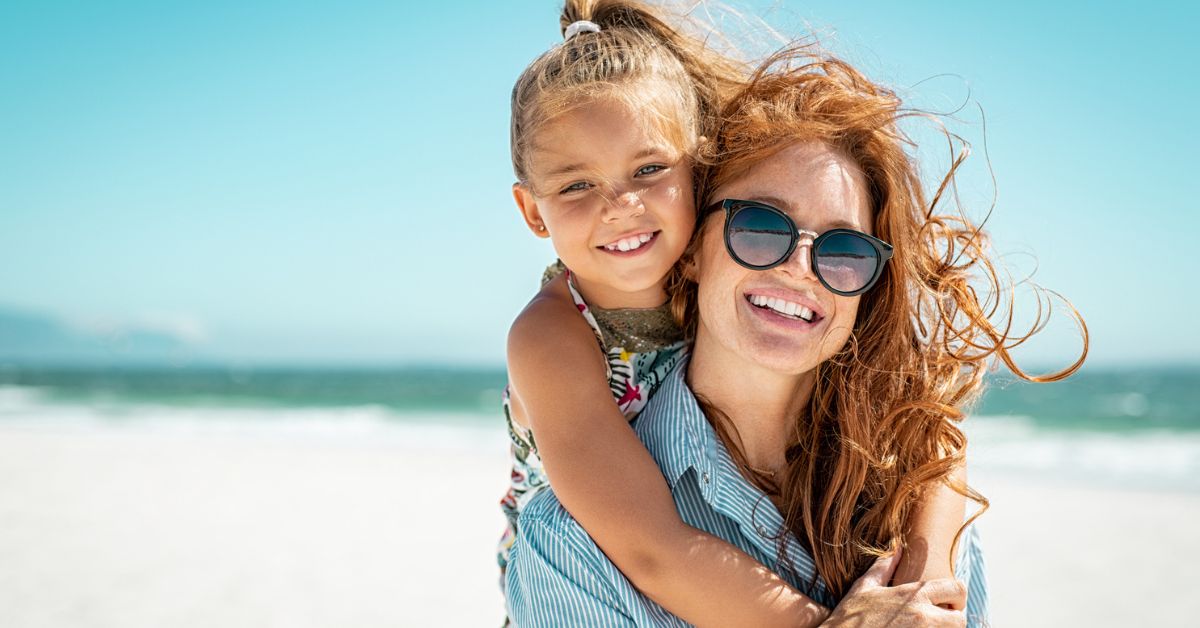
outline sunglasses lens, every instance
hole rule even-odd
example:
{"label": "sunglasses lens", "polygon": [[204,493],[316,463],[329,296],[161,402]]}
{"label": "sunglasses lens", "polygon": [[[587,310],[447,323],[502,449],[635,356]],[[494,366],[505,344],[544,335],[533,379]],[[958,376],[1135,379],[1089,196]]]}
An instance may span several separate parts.
{"label": "sunglasses lens", "polygon": [[875,275],[880,263],[879,254],[869,241],[862,237],[849,233],[834,233],[825,238],[816,252],[817,272],[824,281],[835,290],[843,292],[855,292],[864,289]]}
{"label": "sunglasses lens", "polygon": [[792,241],[792,232],[790,226],[782,216],[771,211],[755,207],[746,207],[736,212],[728,225],[728,241],[730,252],[736,259],[753,266],[768,266],[780,261],[787,253]]}

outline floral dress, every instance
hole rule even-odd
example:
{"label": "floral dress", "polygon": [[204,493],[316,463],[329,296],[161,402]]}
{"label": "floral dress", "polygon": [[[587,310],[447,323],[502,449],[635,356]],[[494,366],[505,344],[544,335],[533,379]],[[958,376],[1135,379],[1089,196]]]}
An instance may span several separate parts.
{"label": "floral dress", "polygon": [[[608,380],[615,401],[627,419],[633,420],[686,352],[681,330],[676,325],[667,304],[656,308],[605,309],[589,306],[582,298],[569,271],[559,262],[547,269],[542,285],[561,273],[565,274],[572,299],[595,334],[598,343],[606,355]],[[548,485],[532,432],[513,422],[511,415],[510,392],[506,387],[503,397],[503,406],[511,444],[511,486],[500,503],[507,520],[507,526],[499,544],[497,559],[503,573],[507,563],[510,549],[515,538],[518,517],[525,504],[541,489]]]}

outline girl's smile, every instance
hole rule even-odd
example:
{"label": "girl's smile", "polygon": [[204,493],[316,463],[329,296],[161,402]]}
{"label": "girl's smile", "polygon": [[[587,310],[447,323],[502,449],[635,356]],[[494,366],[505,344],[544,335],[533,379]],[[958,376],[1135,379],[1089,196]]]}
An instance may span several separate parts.
{"label": "girl's smile", "polygon": [[634,256],[648,251],[652,247],[661,231],[645,231],[621,237],[607,244],[597,247],[609,253],[619,256]]}

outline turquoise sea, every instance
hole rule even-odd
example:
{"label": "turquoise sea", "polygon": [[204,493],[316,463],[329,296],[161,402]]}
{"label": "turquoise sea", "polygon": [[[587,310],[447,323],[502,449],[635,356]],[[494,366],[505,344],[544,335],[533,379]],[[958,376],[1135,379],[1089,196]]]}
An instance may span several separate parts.
{"label": "turquoise sea", "polygon": [[[0,366],[0,386],[36,392],[40,398],[53,403],[84,403],[113,408],[126,404],[146,403],[198,407],[260,407],[264,408],[377,406],[390,410],[398,421],[408,415],[440,412],[473,416],[483,422],[495,416],[505,379],[504,370],[443,368],[360,369],[191,367],[183,368],[63,368]],[[1084,371],[1065,381],[1049,384],[1029,384],[1007,374],[990,377],[986,394],[974,414],[986,416],[1024,416],[1041,429],[1122,432],[1161,430],[1184,432],[1200,431],[1200,367],[1153,370]]]}
{"label": "turquoise sea", "polygon": [[[282,426],[299,422],[322,424],[326,430],[372,425],[382,429],[398,426],[464,430],[475,434],[503,431],[499,403],[506,376],[500,369],[436,368],[401,368],[391,369],[218,367],[154,368],[60,368],[0,365],[0,420],[43,423],[83,422],[101,426],[128,423],[254,424]],[[1004,375],[991,376],[986,395],[965,424],[970,439],[972,464],[1013,473],[1149,488],[1200,490],[1200,367],[1129,370],[1086,370],[1065,381],[1051,384],[1029,384]]]}

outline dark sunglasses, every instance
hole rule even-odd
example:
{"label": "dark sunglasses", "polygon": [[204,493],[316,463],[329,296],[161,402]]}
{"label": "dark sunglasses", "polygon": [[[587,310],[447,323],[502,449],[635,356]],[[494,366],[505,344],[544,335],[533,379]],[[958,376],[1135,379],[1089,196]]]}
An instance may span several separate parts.
{"label": "dark sunglasses", "polygon": [[753,270],[766,270],[782,264],[792,255],[802,235],[813,238],[810,253],[811,266],[816,276],[827,289],[841,296],[854,296],[866,292],[877,282],[894,251],[891,245],[868,234],[845,228],[832,229],[821,234],[797,228],[793,220],[782,210],[760,202],[725,198],[708,206],[706,214],[723,208],[726,213],[724,236],[727,251],[738,264]]}

